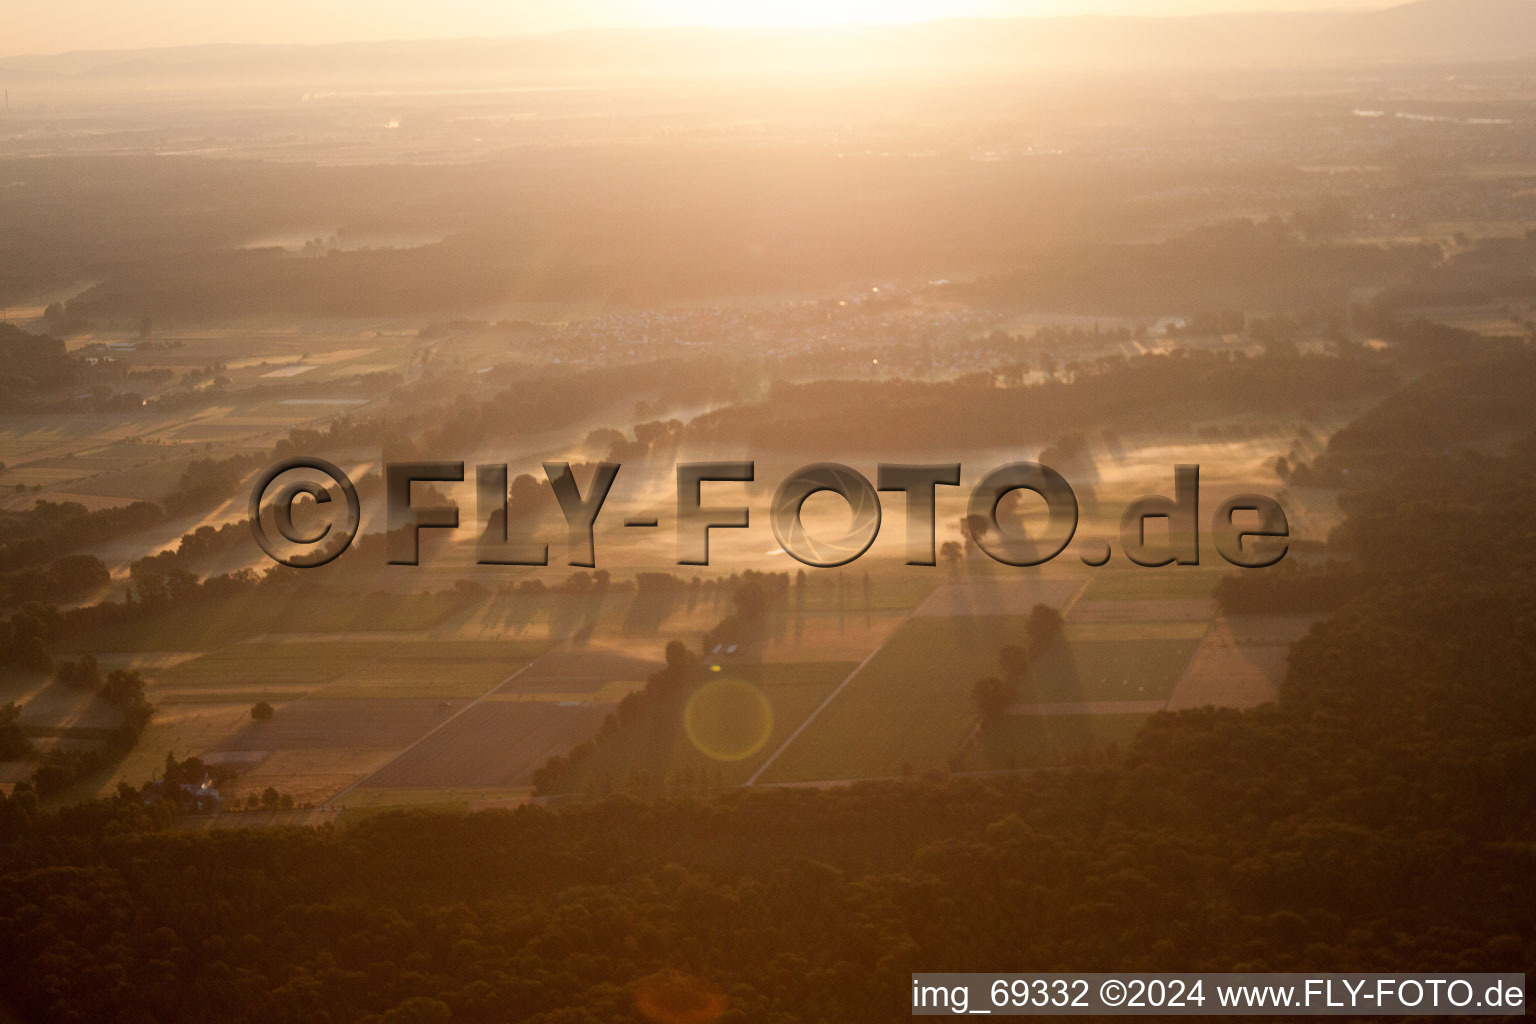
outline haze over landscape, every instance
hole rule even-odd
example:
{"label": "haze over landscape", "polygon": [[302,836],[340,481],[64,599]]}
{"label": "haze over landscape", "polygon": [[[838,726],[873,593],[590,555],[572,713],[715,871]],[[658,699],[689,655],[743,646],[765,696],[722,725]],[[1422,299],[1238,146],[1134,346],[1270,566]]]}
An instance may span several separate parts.
{"label": "haze over landscape", "polygon": [[[1536,471],[1536,0],[1416,0],[1406,3],[739,3],[112,5],[75,1],[8,15],[0,108],[0,1021],[878,1021],[907,1017],[915,971],[1524,972],[1536,957],[1536,705],[1529,493]],[[1041,489],[974,490],[997,469],[1039,463],[1071,488],[1072,527]],[[411,528],[403,504],[456,508],[456,528]],[[690,494],[718,518],[704,560]],[[325,460],[263,485],[263,472],[296,457]],[[609,484],[589,532],[570,517]],[[805,499],[798,519],[773,515],[785,492]]]}
{"label": "haze over landscape", "polygon": [[727,27],[900,23],[956,18],[1053,17],[1084,15],[1181,15],[1248,10],[1360,9],[1389,6],[1387,2],[1342,2],[1338,0],[1027,0],[892,0],[876,4],[865,0],[781,0],[771,3],[760,0],[578,0],[560,4],[453,0],[428,7],[396,4],[385,6],[355,2],[206,5],[184,1],[159,4],[153,17],[100,0],[65,0],[9,26],[5,54],[44,53],[243,42],[305,44],[528,34],[580,29],[647,28],[708,25]]}

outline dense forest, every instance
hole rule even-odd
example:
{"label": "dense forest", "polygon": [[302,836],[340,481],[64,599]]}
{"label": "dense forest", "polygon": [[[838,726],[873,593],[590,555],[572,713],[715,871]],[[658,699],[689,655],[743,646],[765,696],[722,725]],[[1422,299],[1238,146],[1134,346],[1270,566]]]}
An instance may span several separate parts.
{"label": "dense forest", "polygon": [[[170,828],[172,809],[129,793],[44,816],[23,786],[0,809],[0,983],[13,1012],[36,1021],[623,1021],[887,1021],[904,1016],[912,970],[1530,970],[1536,958],[1536,695],[1528,670],[1536,651],[1536,544],[1528,509],[1536,497],[1536,436],[1494,451],[1383,455],[1369,485],[1350,494],[1336,549],[1356,567],[1354,594],[1296,646],[1279,703],[1250,711],[1206,710],[1157,715],[1121,759],[1064,771],[918,779],[831,789],[736,790],[708,798],[602,802],[468,814],[394,812],[331,828],[194,832]],[[1428,393],[1454,392],[1467,375],[1440,379]]]}

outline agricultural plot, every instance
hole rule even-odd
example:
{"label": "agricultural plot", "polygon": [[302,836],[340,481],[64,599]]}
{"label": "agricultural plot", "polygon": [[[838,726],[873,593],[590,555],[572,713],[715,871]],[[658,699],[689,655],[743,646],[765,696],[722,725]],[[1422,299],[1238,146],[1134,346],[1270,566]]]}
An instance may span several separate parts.
{"label": "agricultural plot", "polygon": [[1210,598],[1154,598],[1115,600],[1081,599],[1073,605],[1070,617],[1075,624],[1187,621],[1207,622],[1214,615],[1215,605]]}
{"label": "agricultural plot", "polygon": [[72,730],[108,730],[121,724],[124,718],[121,712],[89,691],[71,687],[56,681],[50,681],[30,695],[21,708],[19,723],[35,736],[51,732],[58,734]]}
{"label": "agricultural plot", "polygon": [[152,681],[175,666],[201,657],[200,653],[193,651],[133,651],[129,652],[105,652],[97,656],[100,669],[104,673],[119,669],[139,671],[147,680]]}
{"label": "agricultural plot", "polygon": [[537,640],[454,642],[411,640],[391,647],[387,654],[353,666],[316,691],[317,698],[474,698],[487,691],[545,649],[548,644]]}
{"label": "agricultural plot", "polygon": [[[301,802],[321,802],[363,778],[460,713],[467,699],[479,696],[541,649],[538,644],[405,642],[392,644],[308,697],[279,705],[271,721],[257,723],[245,718],[238,726],[207,745],[205,759],[235,766],[241,771],[229,794],[236,798],[272,786]],[[306,650],[313,643],[271,645]]]}
{"label": "agricultural plot", "polygon": [[41,493],[18,494],[7,492],[4,488],[5,477],[0,477],[0,506],[13,511],[30,509],[40,499],[61,503],[73,503],[92,511],[129,505],[135,499],[77,492],[69,489],[46,489]]}
{"label": "agricultural plot", "polygon": [[60,798],[64,802],[112,793],[121,781],[137,786],[159,774],[163,769],[167,753],[180,759],[199,753],[249,720],[250,702],[160,705],[133,750],[105,776],[96,776],[71,789]]}
{"label": "agricultural plot", "polygon": [[660,659],[636,657],[624,651],[609,648],[588,650],[563,648],[551,651],[538,658],[526,671],[519,673],[496,690],[494,696],[499,698],[556,701],[590,701],[597,699],[594,695],[608,691],[616,684],[625,692],[642,686],[646,677],[662,665]]}
{"label": "agricultural plot", "polygon": [[49,730],[41,734],[29,733],[28,738],[37,754],[44,757],[65,752],[102,751],[106,749],[107,739],[106,730],[76,729],[67,730]]}
{"label": "agricultural plot", "polygon": [[126,420],[121,416],[99,416],[60,413],[0,417],[0,460],[12,467],[33,459],[61,457],[78,448],[88,447],[95,436],[109,434]]}
{"label": "agricultural plot", "polygon": [[1082,578],[1077,576],[1044,576],[1034,572],[1017,576],[1003,575],[1001,570],[945,580],[916,608],[915,617],[969,618],[1007,616],[1027,616],[1037,603],[1060,609],[1082,588]]}
{"label": "agricultural plot", "polygon": [[766,660],[794,663],[826,661],[850,661],[855,663],[886,641],[905,619],[905,613],[885,611],[860,611],[851,613],[822,612],[814,613],[787,612],[776,617],[761,656]]}
{"label": "agricultural plot", "polygon": [[[409,791],[466,788],[482,790],[522,789],[530,785],[532,772],[550,758],[592,737],[619,697],[637,687],[658,663],[611,650],[576,650],[565,648],[548,652],[478,701],[456,713],[445,709],[443,720],[417,743],[369,777],[346,797],[367,790]],[[512,645],[505,643],[411,645],[416,647],[452,647],[468,657],[479,647],[504,652]]]}
{"label": "agricultural plot", "polygon": [[465,612],[474,602],[473,598],[454,593],[393,593],[373,592],[343,601],[327,598],[300,599],[290,612],[272,622],[272,632],[343,634],[354,632],[376,633],[425,631],[439,626],[454,616]]}
{"label": "agricultural plot", "polygon": [[[81,478],[87,473],[79,467],[70,467],[65,459],[54,463],[34,462],[6,470],[0,477],[0,487],[15,494],[18,488],[28,490],[34,487],[45,489],[59,487]],[[28,496],[27,503],[34,499]]]}
{"label": "agricultural plot", "polygon": [[272,786],[301,802],[320,802],[358,781],[459,713],[467,699],[480,696],[542,649],[541,644],[359,641],[323,643],[291,640],[238,645],[218,653],[226,658],[243,648],[262,652],[255,663],[270,659],[301,664],[318,649],[336,650],[335,654],[312,663],[332,681],[316,681],[312,695],[278,704],[272,720],[253,723],[247,714],[198,748],[207,761],[235,766],[241,773],[228,794],[236,798]]}
{"label": "agricultural plot", "polygon": [[[740,784],[746,781],[855,667],[855,661],[778,662],[725,666],[690,694],[607,737],[557,787],[560,792],[595,793]],[[580,739],[594,738],[595,727]]]}
{"label": "agricultural plot", "polygon": [[165,614],[111,624],[72,637],[65,646],[68,651],[97,654],[182,651],[208,651],[267,631],[286,610],[282,604],[257,594],[220,602],[200,602]]}
{"label": "agricultural plot", "polygon": [[[1082,601],[1191,600],[1209,599],[1224,572],[1231,571],[1203,564],[1199,566],[1133,567],[1104,567],[1091,572],[1087,588],[1082,596]],[[1210,561],[1202,552],[1202,563]]]}
{"label": "agricultural plot", "polygon": [[0,671],[0,704],[13,703],[24,704],[33,696],[51,684],[51,679],[43,674],[7,667]]}
{"label": "agricultural plot", "polygon": [[[393,639],[386,633],[363,639],[328,638],[309,633],[268,637],[232,644],[197,657],[175,652],[121,653],[102,658],[105,667],[135,666],[150,676],[149,695],[158,710],[135,750],[105,779],[93,779],[81,797],[109,791],[121,780],[137,785],[154,776],[169,752],[180,758],[194,754],[235,767],[241,774],[227,795],[235,797],[273,785],[299,802],[318,801],[355,782],[451,716],[464,699],[484,693],[543,648],[543,643],[439,643]],[[38,705],[38,713],[54,724],[84,720],[61,700],[71,693],[61,693]],[[277,715],[269,722],[253,723],[248,712],[257,699],[277,704]],[[33,690],[33,697],[51,695],[56,685]]]}
{"label": "agricultural plot", "polygon": [[[944,607],[1032,608],[1035,603],[1072,604],[1061,642],[1040,655],[1017,685],[1013,715],[1071,724],[1076,718],[1107,714],[1123,725],[1165,705],[1208,627],[1205,618],[1184,618],[1210,609],[1205,598],[1143,601],[1148,607],[1130,615],[1124,608],[1090,610],[1085,622],[1078,619],[1080,581],[1074,578],[1035,577],[1008,583],[969,580],[945,583],[891,638],[803,734],[770,767],[761,780],[769,783],[886,776],[948,765],[965,748],[979,717],[970,689],[979,678],[1001,675],[998,653],[1003,646],[1024,644],[1027,615],[946,616],[939,613]],[[1073,743],[1071,730],[1037,748],[1054,756]],[[1007,726],[1000,733],[1047,728],[1039,723]]]}
{"label": "agricultural plot", "polygon": [[970,688],[980,677],[998,674],[998,650],[1003,646],[1021,642],[1027,619],[1021,616],[951,617],[924,614],[905,621],[853,679],[770,766],[759,781],[765,783],[885,777],[899,774],[906,766],[918,771],[941,766],[958,750],[977,719]]}
{"label": "agricultural plot", "polygon": [[715,622],[702,607],[689,608],[677,593],[650,593],[613,590],[578,594],[556,591],[537,593],[498,593],[474,607],[436,633],[439,638],[482,640],[505,637],[567,641],[579,647],[599,639],[606,642],[622,636],[645,642],[652,647],[659,647],[668,639],[706,629]]}
{"label": "agricultural plot", "polygon": [[144,456],[132,464],[119,463],[110,469],[96,473],[71,485],[69,489],[80,493],[125,501],[134,500],[158,501],[174,488],[191,459],[202,454],[190,448],[168,445],[146,445]]}
{"label": "agricultural plot", "polygon": [[[507,593],[495,595],[432,631],[434,639],[486,640],[503,637],[563,641],[575,649],[602,648],[623,650],[646,660],[655,657],[669,640],[678,639],[698,649],[700,637],[733,611],[727,588],[721,586],[690,593],[687,587],[658,591],[614,590],[605,594]],[[773,660],[810,661],[858,659],[882,642],[932,584],[924,580],[901,588],[876,579],[866,600],[862,584],[846,586],[841,603],[831,584],[809,585],[801,596],[792,589],[781,608],[772,613],[762,657]]]}
{"label": "agricultural plot", "polygon": [[281,421],[257,422],[219,415],[208,417],[202,417],[161,432],[155,436],[167,443],[201,445],[210,444],[233,445],[254,440],[262,436],[279,430],[288,425]]}
{"label": "agricultural plot", "polygon": [[856,568],[862,561],[853,567],[839,572],[818,571],[807,577],[804,587],[792,586],[786,603],[789,608],[811,612],[834,612],[842,614],[909,612],[929,597],[944,570],[937,568],[898,566],[893,570],[881,570],[865,573]]}
{"label": "agricultural plot", "polygon": [[360,788],[369,789],[403,788],[408,789],[501,788],[530,785],[533,771],[553,754],[561,753],[594,734],[612,705],[518,700],[487,700],[480,702],[366,779]]}
{"label": "agricultural plot", "polygon": [[149,698],[158,704],[268,700],[274,703],[293,699],[324,685],[327,681],[356,670],[359,665],[375,659],[393,646],[389,641],[273,643],[250,641],[224,647],[197,658],[176,664],[150,680]]}
{"label": "agricultural plot", "polygon": [[1079,624],[1069,621],[1064,629],[1064,642],[1045,651],[1029,668],[1016,698],[1019,704],[1127,701],[1167,701],[1208,626],[1204,621],[1124,624]]}
{"label": "agricultural plot", "polygon": [[1250,707],[1273,701],[1286,672],[1290,645],[1304,635],[1318,617],[1308,615],[1274,615],[1270,616],[1241,616],[1215,621],[1169,701],[1169,710],[1207,706]]}
{"label": "agricultural plot", "polygon": [[445,720],[453,713],[438,700],[420,699],[357,700],[312,698],[282,705],[271,720],[263,722],[246,721],[241,728],[217,741],[207,752],[211,756],[229,752],[346,749],[400,749]]}
{"label": "agricultural plot", "polygon": [[254,593],[219,602],[201,602],[163,615],[112,624],[74,638],[70,645],[73,650],[98,654],[140,652],[205,651],[266,634],[360,634],[405,633],[428,630],[467,608],[473,599],[457,594],[396,595],[373,593],[342,601],[330,595],[308,596],[301,594],[289,600],[274,600],[270,594]]}

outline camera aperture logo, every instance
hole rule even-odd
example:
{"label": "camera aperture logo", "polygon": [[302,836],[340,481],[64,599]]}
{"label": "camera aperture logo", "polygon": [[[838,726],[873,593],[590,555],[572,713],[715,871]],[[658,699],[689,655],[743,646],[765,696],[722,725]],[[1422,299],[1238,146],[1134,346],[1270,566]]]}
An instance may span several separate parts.
{"label": "camera aperture logo", "polygon": [[[853,563],[873,546],[882,524],[881,492],[904,495],[907,566],[937,565],[937,488],[961,486],[962,464],[878,464],[875,482],[846,464],[819,461],[790,473],[776,487],[767,513],[774,537],[783,552],[808,567],[829,568]],[[356,485],[338,466],[322,458],[296,457],[276,463],[257,477],[249,500],[250,524],[257,543],[275,561],[297,568],[319,567],[342,555],[359,533],[363,510]],[[1080,508],[1076,492],[1063,476],[1047,466],[1022,460],[989,471],[970,490],[967,509],[970,538],[987,557],[1010,567],[1038,567],[1065,552],[1079,532]],[[1119,522],[1119,548],[1124,557],[1140,567],[1200,564],[1200,486],[1198,465],[1181,464],[1174,467],[1174,496],[1146,495],[1127,504]],[[750,529],[753,511],[745,505],[705,504],[706,484],[715,502],[728,486],[755,482],[754,461],[683,462],[676,466],[676,561],[679,566],[709,566],[711,530]],[[386,559],[390,565],[420,565],[421,531],[460,529],[458,504],[415,505],[411,485],[463,483],[464,462],[392,462],[384,467]],[[1280,502],[1263,494],[1241,493],[1222,500],[1208,521],[1214,548],[1224,561],[1241,568],[1264,568],[1278,563],[1289,550],[1290,525]],[[598,462],[584,494],[569,463],[548,462],[542,467],[567,529],[567,565],[595,568],[598,519],[622,468],[619,462]],[[478,537],[476,560],[481,565],[546,566],[551,558],[548,541],[509,538],[508,466],[476,465],[476,521],[490,525]],[[1026,538],[999,519],[999,505],[1014,492],[1029,492],[1043,500],[1048,519],[1043,529]],[[838,496],[848,507],[849,525],[839,534],[814,533],[804,522],[804,506],[813,495],[825,492]],[[1111,541],[1087,537],[1075,548],[1084,565],[1103,566],[1115,556]],[[324,524],[301,530],[294,522],[294,505],[306,496],[316,504],[306,517]],[[624,528],[658,529],[659,517],[627,517]],[[1147,524],[1166,519],[1166,540],[1149,541]],[[303,470],[306,478],[279,481]]]}

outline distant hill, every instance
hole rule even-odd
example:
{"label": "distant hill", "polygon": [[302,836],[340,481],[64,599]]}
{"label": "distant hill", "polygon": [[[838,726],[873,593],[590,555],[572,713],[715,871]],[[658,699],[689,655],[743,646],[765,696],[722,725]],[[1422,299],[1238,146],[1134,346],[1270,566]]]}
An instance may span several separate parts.
{"label": "distant hill", "polygon": [[602,76],[814,73],[819,71],[962,70],[969,72],[1064,68],[1291,66],[1536,59],[1536,0],[1421,0],[1401,6],[1372,11],[1226,14],[1183,17],[1089,16],[942,21],[910,25],[760,30],[681,29],[581,31],[497,39],[284,46],[221,45],[125,51],[98,51],[0,59],[0,81],[27,79],[61,88],[85,88],[123,81],[163,80],[191,85],[278,81],[316,86],[456,78],[478,83]]}

